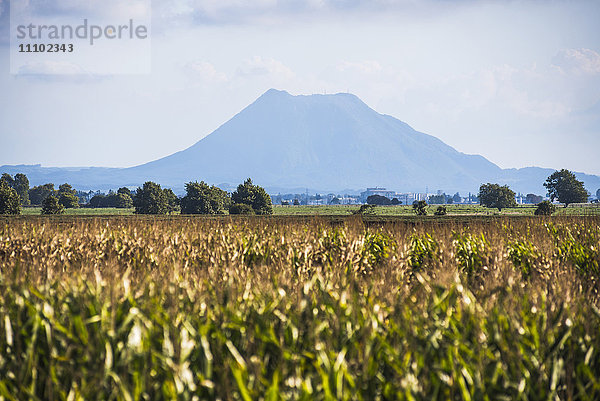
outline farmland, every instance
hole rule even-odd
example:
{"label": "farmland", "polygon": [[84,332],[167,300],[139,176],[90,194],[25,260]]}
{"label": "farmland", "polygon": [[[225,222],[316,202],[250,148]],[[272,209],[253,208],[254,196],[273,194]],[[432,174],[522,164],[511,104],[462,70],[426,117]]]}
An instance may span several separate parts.
{"label": "farmland", "polygon": [[[347,205],[285,206],[275,205],[272,212],[277,216],[348,216],[359,209],[360,205]],[[500,215],[513,216],[533,216],[536,205],[521,205],[500,211],[477,205],[456,204],[458,205],[446,205],[448,215],[463,216],[496,216]],[[134,215],[134,208],[121,209],[117,208],[79,208],[77,209],[66,209],[65,214],[77,216],[86,215]],[[558,207],[555,216],[600,216],[600,204],[587,204],[585,205],[571,205],[567,208]],[[412,206],[377,206],[374,210],[374,215],[387,217],[398,216],[414,216]],[[24,215],[40,215],[41,207],[25,207],[22,211]],[[432,216],[438,205],[428,205],[428,213]]]}
{"label": "farmland", "polygon": [[[519,205],[516,207],[505,208],[500,211],[498,209],[488,208],[478,205],[456,204],[458,205],[446,205],[448,215],[465,216],[496,216],[500,215],[513,216],[533,216],[537,205]],[[349,215],[356,211],[359,207],[358,205],[320,205],[318,206],[275,206],[273,210],[275,215],[279,215],[283,216],[288,215]],[[587,204],[585,205],[571,205],[566,208],[561,207],[557,208],[556,215],[563,216],[600,216],[600,204]],[[374,210],[374,215],[379,216],[414,216],[412,205],[410,206],[377,206]],[[433,215],[436,209],[440,205],[428,205],[428,214]]]}
{"label": "farmland", "polygon": [[444,399],[600,399],[600,216],[535,218],[523,216],[444,216],[440,218],[399,218],[348,216],[321,217],[308,215],[296,217],[208,217],[69,216],[0,218],[0,399],[219,399],[223,400]]}

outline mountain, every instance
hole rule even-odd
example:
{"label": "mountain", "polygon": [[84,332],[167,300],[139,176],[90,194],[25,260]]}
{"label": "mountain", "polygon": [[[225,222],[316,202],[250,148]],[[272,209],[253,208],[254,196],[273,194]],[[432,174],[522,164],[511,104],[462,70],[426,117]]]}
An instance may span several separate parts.
{"label": "mountain", "polygon": [[[427,186],[430,190],[442,189],[447,192],[476,192],[481,183],[491,182],[508,183],[515,191],[543,193],[542,183],[554,170],[533,168],[503,170],[483,157],[461,153],[432,136],[418,132],[405,123],[393,117],[377,113],[352,94],[293,96],[284,91],[271,89],[219,128],[189,148],[158,160],[134,167],[122,169],[91,168],[71,169],[45,168],[38,166],[5,166],[0,168],[2,172],[25,172],[33,185],[45,182],[68,182],[78,188],[103,189],[139,185],[149,179],[180,190],[185,182],[200,180],[231,187],[249,177],[273,192],[305,188],[323,191],[339,191],[343,189],[381,186],[400,191],[424,192]],[[580,174],[590,191],[600,187],[600,177]]]}

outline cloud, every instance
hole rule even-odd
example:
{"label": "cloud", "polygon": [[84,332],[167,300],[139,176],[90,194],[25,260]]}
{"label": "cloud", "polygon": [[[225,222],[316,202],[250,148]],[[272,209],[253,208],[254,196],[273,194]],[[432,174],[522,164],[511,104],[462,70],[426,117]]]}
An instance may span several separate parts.
{"label": "cloud", "polygon": [[4,44],[8,44],[10,41],[9,31],[10,29],[10,19],[9,4],[7,0],[0,0],[0,45]]}
{"label": "cloud", "polygon": [[[263,23],[279,23],[293,21],[308,17],[313,21],[315,17],[322,17],[331,14],[354,14],[361,18],[368,14],[376,14],[387,15],[391,12],[402,14],[408,12],[415,12],[421,15],[430,16],[432,4],[436,10],[442,11],[462,6],[466,4],[477,3],[477,0],[356,0],[255,0],[251,1],[243,0],[163,0],[155,3],[153,14],[162,20],[177,21],[187,20],[197,24],[236,24],[251,23],[259,21]],[[487,0],[491,2],[500,2],[505,0]]]}
{"label": "cloud", "polygon": [[38,17],[61,17],[84,18],[107,18],[122,19],[126,18],[139,19],[149,19],[151,11],[151,0],[129,0],[126,2],[119,0],[88,1],[74,0],[55,0],[51,1],[43,0],[19,0],[17,3],[21,12]]}
{"label": "cloud", "polygon": [[382,72],[382,67],[379,62],[371,60],[356,62],[344,61],[337,66],[337,70],[341,72],[357,72],[363,74],[374,74]]}
{"label": "cloud", "polygon": [[190,62],[186,66],[186,71],[191,75],[198,78],[202,81],[209,83],[222,83],[228,81],[228,78],[226,74],[217,70],[212,64],[206,61],[198,60]]}
{"label": "cloud", "polygon": [[558,54],[552,60],[553,65],[559,68],[563,73],[586,74],[600,74],[600,54],[590,49],[583,48],[581,49],[564,49],[558,52]]}
{"label": "cloud", "polygon": [[280,61],[270,58],[264,58],[260,56],[255,56],[250,59],[246,60],[242,66],[237,71],[238,75],[245,77],[270,76],[279,78],[288,79],[294,78],[295,76],[294,72]]}
{"label": "cloud", "polygon": [[555,95],[556,91],[553,86],[555,79],[551,70],[538,71],[536,66],[520,68],[507,65],[503,65],[480,71],[471,84],[468,78],[462,83],[476,93],[479,92],[479,96],[474,96],[469,99],[461,99],[461,103],[470,104],[479,108],[488,106],[497,107],[505,106],[512,110],[515,114],[540,120],[554,120],[566,117],[571,111],[571,107],[565,99]]}
{"label": "cloud", "polygon": [[22,65],[15,76],[20,79],[25,79],[49,83],[55,82],[79,84],[98,83],[111,78],[111,75],[95,75],[88,72],[83,68],[75,63],[47,61],[32,62]]}
{"label": "cloud", "polygon": [[23,65],[19,69],[18,75],[62,75],[83,74],[87,73],[81,67],[75,64],[66,62],[58,62],[45,61],[41,62],[34,62]]}

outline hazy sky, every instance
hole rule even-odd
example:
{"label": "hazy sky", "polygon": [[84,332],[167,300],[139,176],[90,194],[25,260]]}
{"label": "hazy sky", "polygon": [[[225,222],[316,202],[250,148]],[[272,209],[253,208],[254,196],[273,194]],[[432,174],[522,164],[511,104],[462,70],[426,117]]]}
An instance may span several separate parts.
{"label": "hazy sky", "polygon": [[[167,0],[155,1],[152,8],[152,74],[116,76],[9,74],[8,1],[0,0],[0,164],[41,164],[45,166],[132,166],[168,155],[196,143],[271,87],[297,94],[353,92],[375,110],[399,118],[418,130],[435,136],[462,152],[480,154],[504,168],[532,166],[566,168],[600,175],[600,1],[562,1],[376,0],[286,0]],[[47,14],[70,13],[77,0],[31,1],[43,3]]]}

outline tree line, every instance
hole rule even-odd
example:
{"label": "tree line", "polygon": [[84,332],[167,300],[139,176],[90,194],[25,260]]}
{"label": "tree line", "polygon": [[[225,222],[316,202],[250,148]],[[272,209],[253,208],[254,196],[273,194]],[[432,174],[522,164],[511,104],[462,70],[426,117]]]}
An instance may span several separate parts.
{"label": "tree line", "polygon": [[[566,207],[570,204],[575,203],[586,203],[590,194],[585,190],[584,183],[578,180],[573,172],[562,168],[560,171],[556,171],[546,179],[543,185],[547,190],[551,201],[543,201],[539,198],[538,207],[535,212],[537,215],[547,215],[552,214],[555,210],[555,206],[552,202],[556,199]],[[515,206],[515,192],[511,190],[508,186],[502,186],[495,184],[488,183],[481,186],[479,193],[480,204],[487,207],[496,208],[500,211],[504,208]]]}
{"label": "tree line", "polygon": [[86,205],[81,205],[76,190],[66,183],[59,186],[57,191],[52,183],[29,188],[29,182],[25,174],[18,174],[13,177],[4,173],[0,179],[0,214],[21,214],[21,206],[42,205],[41,214],[61,214],[67,209],[83,206],[95,208],[135,208],[135,214],[169,214],[177,212],[184,214],[252,214],[265,215],[272,214],[271,198],[263,188],[253,183],[250,177],[231,194],[215,186],[210,186],[204,182],[190,182],[185,185],[186,195],[180,198],[169,188],[163,188],[158,184],[150,181],[146,182],[134,192],[125,187],[119,188],[117,192],[111,192],[107,195],[99,194],[92,197]]}
{"label": "tree line", "polygon": [[[185,183],[186,195],[179,199],[170,188],[162,188],[159,184],[149,181],[134,192],[124,187],[105,195],[97,194],[90,199],[87,206],[95,208],[109,207],[120,208],[135,208],[135,214],[169,214],[179,211],[183,214],[254,214],[263,215],[272,214],[272,205],[271,198],[263,188],[253,184],[249,178],[231,194],[215,186],[210,186],[203,181]],[[66,183],[59,186],[58,190],[50,183],[29,188],[29,181],[25,174],[17,174],[13,177],[5,172],[0,179],[0,214],[20,214],[21,206],[42,205],[42,214],[61,214],[65,209],[80,207],[79,198],[76,190]],[[563,169],[550,175],[543,184],[546,188],[551,201],[542,201],[541,197],[531,194],[527,197],[538,202],[535,214],[552,214],[556,208],[552,201],[557,200],[566,207],[572,203],[586,203],[589,196],[583,185],[571,171]],[[515,193],[506,185],[487,183],[480,186],[478,196],[481,205],[490,208],[502,209],[516,206]],[[393,205],[402,203],[395,199],[391,199],[378,195],[372,195],[366,200],[369,205]],[[427,215],[427,201],[414,201],[413,209],[417,215]],[[440,215],[446,214],[446,206],[439,206],[435,214]],[[431,200],[438,204],[447,195],[441,195]]]}
{"label": "tree line", "polygon": [[[552,202],[556,199],[566,207],[573,203],[586,203],[590,194],[585,190],[584,183],[578,180],[573,172],[563,169],[555,172],[547,178],[543,185],[547,190],[551,201],[544,201],[542,197],[534,194],[528,194],[526,198],[528,202],[538,205],[535,211],[535,215],[552,215],[557,208]],[[510,189],[508,185],[501,185],[493,183],[487,183],[480,186],[477,197],[481,206],[500,210],[516,206],[515,192]],[[428,214],[428,204],[435,204],[452,203],[455,199],[460,200],[458,193],[451,197],[444,194],[430,196],[428,202],[424,200],[414,201],[412,206],[415,214],[423,216]],[[391,205],[398,204],[386,197],[378,195],[372,195],[367,198],[367,205]],[[446,205],[438,206],[434,214],[439,216],[447,214]],[[362,214],[372,213],[373,209],[365,209],[358,212]],[[600,200],[600,188],[596,193]]]}

